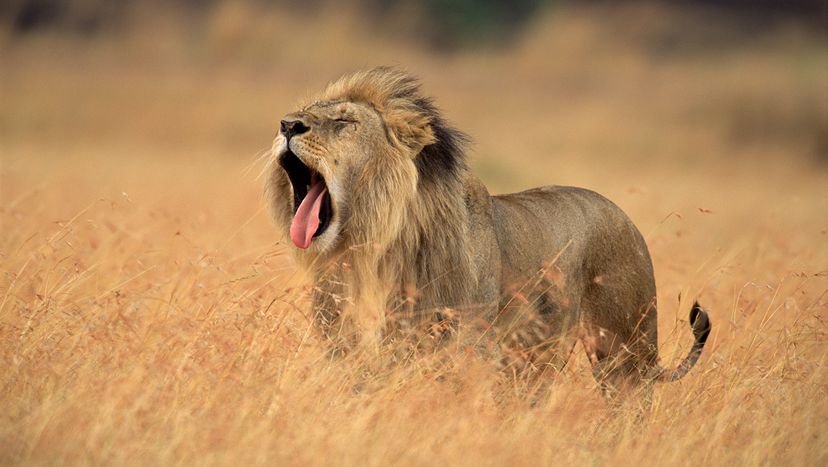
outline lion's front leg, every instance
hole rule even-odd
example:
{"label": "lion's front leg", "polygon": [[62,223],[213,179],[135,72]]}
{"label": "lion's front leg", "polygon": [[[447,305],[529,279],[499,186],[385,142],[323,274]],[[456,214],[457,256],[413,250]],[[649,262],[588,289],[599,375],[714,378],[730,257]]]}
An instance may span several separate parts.
{"label": "lion's front leg", "polygon": [[312,304],[313,318],[321,334],[331,344],[331,353],[335,355],[341,354],[353,345],[353,336],[346,336],[343,331],[342,310],[347,304],[346,287],[337,274],[322,274],[315,282],[312,295]]}

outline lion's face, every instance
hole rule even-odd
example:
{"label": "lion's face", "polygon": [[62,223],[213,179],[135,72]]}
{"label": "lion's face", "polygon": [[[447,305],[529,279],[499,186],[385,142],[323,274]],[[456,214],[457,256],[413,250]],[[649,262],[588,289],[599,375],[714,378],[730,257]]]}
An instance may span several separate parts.
{"label": "lion's face", "polygon": [[[318,254],[334,250],[346,240],[370,242],[374,240],[365,232],[373,227],[365,221],[380,223],[389,215],[388,209],[374,205],[380,203],[395,205],[406,199],[406,192],[413,192],[417,179],[405,181],[415,172],[410,151],[391,143],[395,139],[377,110],[365,103],[333,100],[317,102],[299,111],[286,115],[282,120],[273,148],[277,163],[271,178],[272,201],[278,218],[288,228],[289,238],[297,248]],[[375,199],[384,192],[394,198]]]}

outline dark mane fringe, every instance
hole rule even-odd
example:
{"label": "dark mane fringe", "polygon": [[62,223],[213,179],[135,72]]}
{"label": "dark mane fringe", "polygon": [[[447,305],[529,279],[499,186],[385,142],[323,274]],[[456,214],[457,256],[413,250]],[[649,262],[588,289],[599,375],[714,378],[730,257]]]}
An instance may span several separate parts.
{"label": "dark mane fringe", "polygon": [[466,134],[448,125],[434,105],[431,99],[420,97],[415,100],[416,105],[426,114],[431,117],[431,125],[436,141],[422,149],[415,159],[415,165],[417,169],[420,183],[426,183],[449,179],[453,181],[458,180],[468,171],[465,149],[470,140]]}
{"label": "dark mane fringe", "polygon": [[420,183],[425,183],[448,179],[457,180],[468,170],[465,153],[465,147],[470,141],[468,135],[450,126],[444,119],[434,103],[433,99],[422,95],[420,80],[410,74],[391,66],[379,66],[369,71],[370,74],[393,76],[399,77],[399,84],[393,94],[393,98],[398,98],[413,103],[418,112],[429,117],[436,141],[422,149],[415,159],[415,163],[418,173]]}
{"label": "dark mane fringe", "polygon": [[366,103],[374,107],[382,115],[402,111],[414,126],[427,123],[433,133],[434,141],[424,147],[414,159],[420,183],[459,180],[468,171],[464,149],[469,140],[465,134],[451,127],[443,118],[432,99],[423,96],[419,80],[402,70],[394,67],[381,66],[347,75],[329,84],[326,90],[316,99],[327,100],[347,100]]}

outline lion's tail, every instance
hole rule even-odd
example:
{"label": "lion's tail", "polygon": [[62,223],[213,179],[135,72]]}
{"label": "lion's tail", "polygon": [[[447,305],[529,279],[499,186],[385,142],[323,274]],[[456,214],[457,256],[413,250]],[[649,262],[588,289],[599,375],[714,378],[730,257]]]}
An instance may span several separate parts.
{"label": "lion's tail", "polygon": [[691,349],[683,361],[674,369],[670,369],[659,367],[659,372],[655,380],[661,382],[672,382],[678,380],[687,374],[697,361],[701,354],[711,330],[711,325],[708,314],[701,307],[696,301],[690,312],[689,319],[695,339]]}

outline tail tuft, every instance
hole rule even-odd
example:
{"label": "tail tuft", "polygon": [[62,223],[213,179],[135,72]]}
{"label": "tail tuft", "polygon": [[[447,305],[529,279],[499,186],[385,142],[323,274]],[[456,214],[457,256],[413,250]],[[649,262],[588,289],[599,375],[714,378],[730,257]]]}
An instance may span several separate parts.
{"label": "tail tuft", "polygon": [[696,300],[690,312],[689,319],[695,339],[694,348],[697,344],[700,351],[705,344],[711,330],[711,325],[708,314],[703,310]]}
{"label": "tail tuft", "polygon": [[698,302],[695,302],[690,312],[689,319],[693,334],[695,339],[690,351],[683,361],[673,370],[661,368],[656,379],[657,381],[668,382],[676,381],[686,375],[695,364],[699,358],[701,354],[711,330],[712,326],[707,312],[702,309]]}

